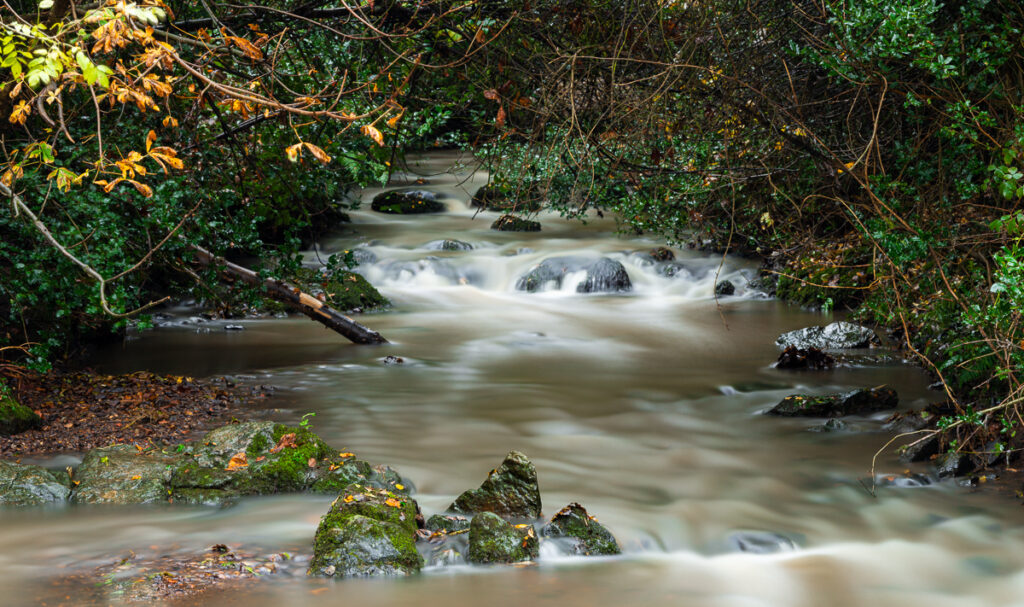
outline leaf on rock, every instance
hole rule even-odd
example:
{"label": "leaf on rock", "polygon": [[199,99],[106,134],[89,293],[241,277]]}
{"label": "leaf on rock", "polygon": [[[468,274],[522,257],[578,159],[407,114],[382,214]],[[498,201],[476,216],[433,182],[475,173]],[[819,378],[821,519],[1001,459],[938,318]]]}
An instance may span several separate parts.
{"label": "leaf on rock", "polygon": [[239,452],[233,456],[230,460],[226,470],[231,471],[247,467],[248,463],[247,458],[245,452]]}
{"label": "leaf on rock", "polygon": [[282,436],[277,444],[270,449],[270,453],[277,453],[286,448],[293,448],[297,447],[296,440],[296,433],[289,433]]}

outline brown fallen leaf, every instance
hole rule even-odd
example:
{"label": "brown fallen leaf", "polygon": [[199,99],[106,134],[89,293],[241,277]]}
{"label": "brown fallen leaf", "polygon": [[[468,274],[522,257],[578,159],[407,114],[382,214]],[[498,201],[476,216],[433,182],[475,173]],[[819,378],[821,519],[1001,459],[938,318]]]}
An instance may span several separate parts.
{"label": "brown fallen leaf", "polygon": [[385,504],[391,507],[395,507],[396,508],[401,507],[401,503],[400,501],[393,498],[388,498],[385,500]]}
{"label": "brown fallen leaf", "polygon": [[270,449],[270,453],[277,453],[286,448],[296,448],[296,433],[289,433],[282,436],[276,445]]}
{"label": "brown fallen leaf", "polygon": [[233,456],[230,460],[226,470],[230,471],[247,467],[248,463],[247,458],[245,452],[239,452]]}
{"label": "brown fallen leaf", "polygon": [[309,468],[315,468],[317,465],[317,460],[314,458],[309,458],[308,462],[307,463]]}

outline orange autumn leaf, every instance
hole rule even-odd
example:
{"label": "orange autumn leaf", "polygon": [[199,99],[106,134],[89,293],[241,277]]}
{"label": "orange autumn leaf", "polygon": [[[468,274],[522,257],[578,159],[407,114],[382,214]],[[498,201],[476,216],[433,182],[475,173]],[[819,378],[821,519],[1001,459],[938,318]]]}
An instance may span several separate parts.
{"label": "orange autumn leaf", "polygon": [[317,460],[314,458],[309,458],[308,462],[307,463],[309,468],[315,468],[317,465]]}
{"label": "orange autumn leaf", "polygon": [[343,458],[347,458],[354,457],[354,453],[348,452],[339,452],[339,457]]}
{"label": "orange autumn leaf", "polygon": [[366,125],[361,128],[361,132],[365,135],[369,137],[380,146],[384,145],[383,135],[378,129],[370,125]]}
{"label": "orange autumn leaf", "polygon": [[286,448],[293,448],[297,447],[296,440],[296,433],[289,433],[282,436],[276,445],[270,449],[270,453],[277,453]]}
{"label": "orange autumn leaf", "polygon": [[401,506],[401,502],[399,500],[392,498],[388,498],[385,500],[385,504],[391,507],[393,507],[397,508]]}
{"label": "orange autumn leaf", "polygon": [[226,470],[230,471],[239,469],[247,467],[248,463],[247,458],[245,452],[239,452],[233,456],[230,460]]}
{"label": "orange autumn leaf", "polygon": [[342,500],[346,503],[350,503],[354,501],[355,501],[355,497],[352,495],[348,495]]}

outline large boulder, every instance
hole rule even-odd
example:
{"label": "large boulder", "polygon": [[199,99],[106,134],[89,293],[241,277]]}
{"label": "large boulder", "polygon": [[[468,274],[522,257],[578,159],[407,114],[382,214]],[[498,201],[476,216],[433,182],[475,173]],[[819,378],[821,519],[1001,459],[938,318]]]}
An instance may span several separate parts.
{"label": "large boulder", "polygon": [[443,212],[447,209],[434,193],[422,190],[392,190],[383,192],[375,196],[371,204],[371,209],[378,212],[390,214],[418,214]]}
{"label": "large boulder", "polygon": [[497,469],[491,471],[487,478],[479,488],[463,492],[449,507],[450,511],[461,514],[473,514],[489,512],[505,517],[523,519],[538,519],[541,515],[541,500],[535,467],[525,455],[516,451],[511,451]]}
{"label": "large boulder", "polygon": [[816,348],[823,350],[836,350],[865,348],[880,345],[880,340],[874,331],[866,327],[847,322],[841,321],[822,326],[814,326],[785,333],[777,338],[776,343],[779,347],[785,348],[792,346],[802,349]]}
{"label": "large boulder", "polygon": [[571,549],[574,554],[583,555],[610,555],[622,553],[620,547],[612,534],[592,516],[578,503],[571,503],[556,514],[547,525],[542,528],[541,534],[546,537],[565,538],[571,541],[572,545]]}
{"label": "large boulder", "polygon": [[539,542],[533,525],[513,525],[495,514],[488,512],[484,512],[474,517],[469,528],[469,543],[467,561],[476,564],[513,563],[537,558],[539,554]]}
{"label": "large boulder", "polygon": [[765,414],[790,417],[841,417],[851,415],[865,415],[895,408],[898,404],[898,396],[895,390],[887,387],[860,389],[848,392],[814,396],[799,394],[788,396]]}
{"label": "large boulder", "polygon": [[626,271],[621,263],[607,258],[590,259],[575,257],[553,257],[543,261],[518,280],[515,289],[531,292],[541,291],[547,284],[553,284],[557,288],[561,287],[566,276],[580,272],[586,272],[584,280],[577,285],[576,291],[580,293],[613,292],[627,292],[632,290],[632,284]]}
{"label": "large boulder", "polygon": [[40,466],[21,464],[0,460],[0,506],[35,506],[66,502],[70,496],[70,481],[65,473],[54,473]]}
{"label": "large boulder", "polygon": [[504,214],[492,223],[491,229],[498,231],[525,232],[536,232],[541,231],[541,226],[540,222],[520,218],[510,214]]}
{"label": "large boulder", "polygon": [[0,383],[0,435],[13,435],[30,429],[39,428],[42,424],[42,418],[31,409],[19,403],[10,395],[4,392],[5,387]]}
{"label": "large boulder", "polygon": [[417,504],[407,496],[384,490],[353,484],[344,489],[321,520],[315,535],[313,556],[308,571],[309,575],[320,575],[334,577],[358,577],[406,575],[418,572],[423,567],[423,560],[416,547]]}
{"label": "large boulder", "polygon": [[79,503],[98,504],[136,504],[166,502],[169,496],[169,482],[180,456],[167,454],[158,449],[141,450],[133,445],[116,445],[109,447],[95,449],[87,453],[75,474],[75,479],[78,483],[73,495],[73,500]]}

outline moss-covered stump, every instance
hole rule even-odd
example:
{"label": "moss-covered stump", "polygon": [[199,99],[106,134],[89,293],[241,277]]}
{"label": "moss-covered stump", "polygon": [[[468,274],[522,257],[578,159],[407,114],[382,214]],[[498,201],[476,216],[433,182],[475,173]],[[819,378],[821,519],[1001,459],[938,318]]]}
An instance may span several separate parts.
{"label": "moss-covered stump", "polygon": [[12,397],[0,391],[0,435],[13,435],[30,429],[39,428],[42,424],[42,418],[31,409],[19,403]]}
{"label": "moss-covered stump", "polygon": [[321,520],[315,536],[313,557],[308,570],[309,575],[319,575],[337,577],[359,577],[397,575],[407,575],[418,572],[423,567],[423,560],[416,548],[416,503],[408,496],[354,484],[345,488]]}
{"label": "moss-covered stump", "polygon": [[0,460],[0,506],[36,506],[66,502],[70,496],[70,481],[65,473],[54,473],[39,466],[21,464]]}
{"label": "moss-covered stump", "polygon": [[841,417],[851,415],[865,415],[895,408],[898,404],[898,396],[895,390],[887,387],[860,389],[845,393],[830,394],[821,396],[812,396],[799,394],[788,396],[765,414],[790,417]]}
{"label": "moss-covered stump", "polygon": [[329,305],[336,309],[344,311],[368,311],[388,308],[392,303],[385,297],[368,281],[359,273],[348,271],[339,271],[330,276],[316,270],[303,268],[296,275],[296,282],[303,288],[314,295],[321,297]]}
{"label": "moss-covered stump", "polygon": [[856,324],[842,321],[823,326],[814,326],[785,333],[777,338],[776,345],[783,348],[791,346],[801,349],[816,348],[822,350],[837,350],[867,348],[879,345],[880,340],[873,330]]}
{"label": "moss-covered stump", "polygon": [[620,554],[621,550],[614,536],[578,503],[571,503],[556,514],[547,525],[542,528],[542,536],[556,538],[566,538],[572,541],[572,550],[575,555],[609,555]]}
{"label": "moss-covered stump", "polygon": [[495,514],[488,512],[484,512],[474,517],[469,528],[469,546],[466,561],[476,564],[511,563],[535,559],[539,554],[539,542],[533,525],[513,525]]}
{"label": "moss-covered stump", "polygon": [[180,461],[180,457],[153,449],[142,451],[133,445],[117,445],[110,447],[95,449],[86,454],[74,477],[78,484],[74,491],[73,500],[79,503],[100,504],[134,504],[166,502],[169,496],[169,482],[176,464]]}
{"label": "moss-covered stump", "polygon": [[535,467],[525,455],[516,451],[510,451],[500,466],[491,472],[479,488],[464,492],[449,507],[450,511],[462,514],[471,514],[490,512],[505,517],[527,519],[538,519],[541,515],[541,500]]}
{"label": "moss-covered stump", "polygon": [[372,210],[383,213],[392,214],[419,214],[444,212],[446,208],[443,203],[439,201],[436,194],[422,190],[399,191],[393,190],[380,193],[373,200],[371,204]]}
{"label": "moss-covered stump", "polygon": [[510,214],[504,214],[492,223],[491,229],[498,231],[525,232],[537,232],[541,231],[541,225],[539,222],[520,218]]}

